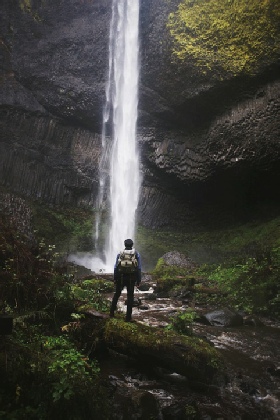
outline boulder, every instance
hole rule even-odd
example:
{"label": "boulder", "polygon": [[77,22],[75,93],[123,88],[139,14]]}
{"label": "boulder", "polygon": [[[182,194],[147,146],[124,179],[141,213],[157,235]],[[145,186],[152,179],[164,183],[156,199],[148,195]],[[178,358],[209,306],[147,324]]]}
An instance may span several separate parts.
{"label": "boulder", "polygon": [[226,308],[224,309],[216,310],[212,312],[208,313],[203,316],[204,320],[205,318],[209,324],[215,326],[228,327],[232,327],[239,326],[243,325],[243,317],[234,310]]}
{"label": "boulder", "polygon": [[162,259],[163,259],[166,265],[172,266],[183,267],[189,269],[193,269],[197,266],[196,265],[188,256],[177,251],[171,251],[163,255]]}

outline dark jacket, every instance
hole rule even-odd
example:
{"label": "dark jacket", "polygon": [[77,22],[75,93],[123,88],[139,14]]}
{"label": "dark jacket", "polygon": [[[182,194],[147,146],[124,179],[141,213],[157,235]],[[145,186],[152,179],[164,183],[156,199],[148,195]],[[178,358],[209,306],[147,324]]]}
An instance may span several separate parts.
{"label": "dark jacket", "polygon": [[[141,258],[139,253],[135,250],[135,256],[137,260],[138,264],[138,268],[135,274],[135,280],[138,286],[140,284],[141,280],[141,269],[142,271],[141,262]],[[116,281],[120,278],[120,274],[118,271],[118,261],[120,254],[121,253],[118,253],[116,259],[116,261],[114,267],[114,281]],[[126,248],[124,249],[128,249],[130,248]],[[131,274],[127,275],[130,276],[130,275]]]}

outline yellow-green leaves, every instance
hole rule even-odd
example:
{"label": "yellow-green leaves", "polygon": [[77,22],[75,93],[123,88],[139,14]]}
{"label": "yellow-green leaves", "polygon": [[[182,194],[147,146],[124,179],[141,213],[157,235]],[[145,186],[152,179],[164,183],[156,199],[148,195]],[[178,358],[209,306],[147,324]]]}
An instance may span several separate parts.
{"label": "yellow-green leaves", "polygon": [[174,41],[174,54],[181,60],[194,59],[204,74],[212,70],[222,70],[234,75],[242,73],[254,73],[263,60],[270,60],[279,55],[280,35],[280,4],[279,0],[201,0],[183,0],[179,5],[177,11],[169,15],[168,27]]}

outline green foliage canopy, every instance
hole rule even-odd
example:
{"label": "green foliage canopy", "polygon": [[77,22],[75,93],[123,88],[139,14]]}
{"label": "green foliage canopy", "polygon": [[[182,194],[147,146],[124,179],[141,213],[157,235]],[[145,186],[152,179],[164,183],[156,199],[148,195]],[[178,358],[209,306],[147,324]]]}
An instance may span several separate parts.
{"label": "green foliage canopy", "polygon": [[236,75],[242,72],[249,73],[254,73],[263,61],[270,60],[279,55],[280,35],[280,0],[183,0],[179,5],[177,11],[169,15],[168,26],[174,42],[174,54],[181,60],[194,59],[204,74],[208,73],[212,70],[224,71],[230,74]]}

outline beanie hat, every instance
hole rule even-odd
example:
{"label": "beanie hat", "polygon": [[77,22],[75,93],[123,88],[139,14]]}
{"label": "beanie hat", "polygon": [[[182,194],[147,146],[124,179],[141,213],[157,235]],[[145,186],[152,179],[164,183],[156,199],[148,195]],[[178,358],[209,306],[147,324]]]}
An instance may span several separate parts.
{"label": "beanie hat", "polygon": [[132,248],[133,244],[133,241],[130,239],[126,239],[124,242],[125,247],[128,248]]}

